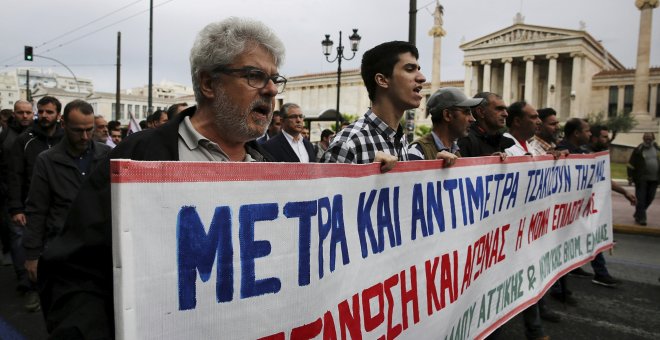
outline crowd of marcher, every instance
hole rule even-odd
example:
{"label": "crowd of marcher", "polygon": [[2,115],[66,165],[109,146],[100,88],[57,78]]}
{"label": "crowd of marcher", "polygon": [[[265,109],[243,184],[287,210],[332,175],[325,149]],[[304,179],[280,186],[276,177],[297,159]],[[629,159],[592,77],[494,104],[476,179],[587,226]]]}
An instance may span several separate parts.
{"label": "crowd of marcher", "polygon": [[[608,130],[602,126],[590,126],[586,120],[574,117],[564,122],[562,139],[556,111],[551,108],[537,109],[527,102],[506,103],[500,95],[483,91],[470,99],[458,88],[441,88],[428,98],[426,114],[431,117],[433,131],[409,144],[400,123],[405,111],[417,108],[424,98],[421,92],[426,79],[420,70],[418,49],[408,42],[398,41],[385,42],[365,52],[361,64],[361,74],[372,105],[365,114],[336,133],[329,129],[322,131],[319,142],[312,144],[305,126],[303,108],[294,103],[287,103],[274,113],[274,97],[283,91],[287,81],[278,71],[284,57],[284,46],[274,32],[257,20],[231,18],[207,25],[199,34],[189,54],[196,106],[174,105],[166,111],[158,110],[141,123],[143,131],[127,135],[118,121],[108,122],[83,100],[74,100],[63,108],[57,98],[45,96],[36,103],[36,117],[32,102],[16,101],[12,110],[3,110],[0,163],[2,199],[2,245],[4,262],[13,263],[18,281],[17,291],[25,297],[25,308],[43,313],[50,336],[55,339],[114,338],[109,158],[162,161],[309,162],[363,164],[377,162],[385,173],[403,161],[441,159],[450,167],[459,157],[514,156],[551,154],[557,158],[568,154],[604,151],[609,147]],[[646,224],[645,211],[653,200],[658,183],[660,152],[652,134],[645,134],[643,143],[634,150],[629,166],[629,179],[636,185],[635,196],[612,181],[612,189],[636,204],[635,219],[641,226]],[[523,312],[526,337],[530,339],[547,339],[541,320],[560,322],[560,317],[541,300]],[[608,273],[604,257],[600,254],[591,262],[594,275],[579,269],[571,274],[590,277],[595,284],[613,287],[621,283]],[[551,289],[549,295],[570,305],[579,304],[562,277]]]}

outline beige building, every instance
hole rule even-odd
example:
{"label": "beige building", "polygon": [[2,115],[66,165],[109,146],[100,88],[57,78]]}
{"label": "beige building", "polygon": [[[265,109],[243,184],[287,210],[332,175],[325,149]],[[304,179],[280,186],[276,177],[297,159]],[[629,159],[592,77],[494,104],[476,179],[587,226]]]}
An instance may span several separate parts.
{"label": "beige building", "polygon": [[[95,114],[102,114],[108,121],[117,119],[116,101],[116,97],[114,93],[100,92],[86,93],[82,94],[75,92],[70,92],[55,88],[48,88],[40,87],[33,91],[33,98],[35,102],[45,96],[54,96],[62,103],[63,107],[68,103],[76,99],[81,99],[86,101],[91,104],[94,109]],[[130,119],[128,112],[132,112],[137,120],[141,120],[146,119],[148,110],[147,109],[147,97],[139,95],[132,95],[122,94],[121,98],[119,114],[119,120],[123,125],[127,125]],[[161,109],[166,110],[170,106],[177,103],[185,102],[191,105],[195,104],[193,96],[186,97],[166,98],[153,98],[152,104],[155,110]]]}
{"label": "beige building", "polygon": [[592,85],[594,76],[605,70],[623,70],[624,66],[606,51],[600,43],[585,31],[553,28],[518,23],[509,27],[461,45],[464,55],[465,74],[464,91],[468,96],[483,91],[495,92],[502,95],[506,103],[524,100],[536,107],[554,107],[562,120],[572,117],[585,117],[593,111]]}

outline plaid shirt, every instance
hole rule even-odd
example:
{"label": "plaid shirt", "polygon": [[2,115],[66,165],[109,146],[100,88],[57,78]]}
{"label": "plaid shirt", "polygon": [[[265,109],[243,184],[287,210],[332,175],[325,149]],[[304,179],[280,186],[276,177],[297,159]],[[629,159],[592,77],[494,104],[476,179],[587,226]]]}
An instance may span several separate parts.
{"label": "plaid shirt", "polygon": [[551,151],[555,149],[556,145],[553,143],[548,143],[542,139],[535,135],[529,142],[528,140],[528,145],[530,149],[530,152],[535,155],[541,155],[545,154],[549,151]]}
{"label": "plaid shirt", "polygon": [[377,151],[382,151],[391,155],[397,156],[399,161],[408,161],[408,147],[406,138],[400,125],[396,131],[391,128],[379,118],[370,109],[364,116],[351,125],[342,130],[331,142],[328,148],[320,161],[326,163],[342,163],[365,164],[373,162]]}

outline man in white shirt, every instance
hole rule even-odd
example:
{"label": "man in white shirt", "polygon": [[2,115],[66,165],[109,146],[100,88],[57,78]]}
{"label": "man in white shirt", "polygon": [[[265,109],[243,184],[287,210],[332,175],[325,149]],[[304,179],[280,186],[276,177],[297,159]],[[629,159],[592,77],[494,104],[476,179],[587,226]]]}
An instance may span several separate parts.
{"label": "man in white shirt", "polygon": [[263,144],[263,148],[278,162],[296,162],[307,163],[316,161],[316,155],[313,145],[303,136],[302,132],[304,128],[304,115],[299,105],[292,103],[285,103],[280,110],[280,115],[282,119],[282,132],[269,140]]}
{"label": "man in white shirt", "polygon": [[541,126],[541,121],[538,113],[534,107],[525,101],[520,101],[510,105],[508,109],[508,115],[506,119],[506,123],[509,130],[504,136],[513,139],[516,144],[504,150],[507,156],[537,155],[541,154],[535,154],[533,149],[529,147],[527,141],[532,138]]}

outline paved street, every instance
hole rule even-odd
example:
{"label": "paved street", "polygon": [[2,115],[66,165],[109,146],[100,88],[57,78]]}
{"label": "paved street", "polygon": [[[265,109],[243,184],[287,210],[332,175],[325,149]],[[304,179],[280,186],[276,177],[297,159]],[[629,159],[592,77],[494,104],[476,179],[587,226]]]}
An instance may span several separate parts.
{"label": "paved street", "polygon": [[[623,284],[615,289],[596,286],[588,279],[569,277],[569,285],[579,303],[576,307],[565,306],[550,298],[547,299],[549,305],[562,316],[562,321],[557,324],[544,322],[547,333],[554,339],[660,339],[660,248],[660,200],[656,200],[649,212],[648,220],[653,226],[641,227],[635,226],[632,217],[633,209],[621,195],[613,193],[613,207],[616,245],[612,252],[605,252],[609,270],[613,276],[622,280]],[[23,302],[14,289],[15,285],[13,269],[9,266],[1,266],[0,272],[0,340],[43,339],[47,336],[41,313],[26,313],[23,307]],[[524,339],[522,320],[519,315],[504,325],[501,339]],[[590,264],[582,268],[591,272]]]}

